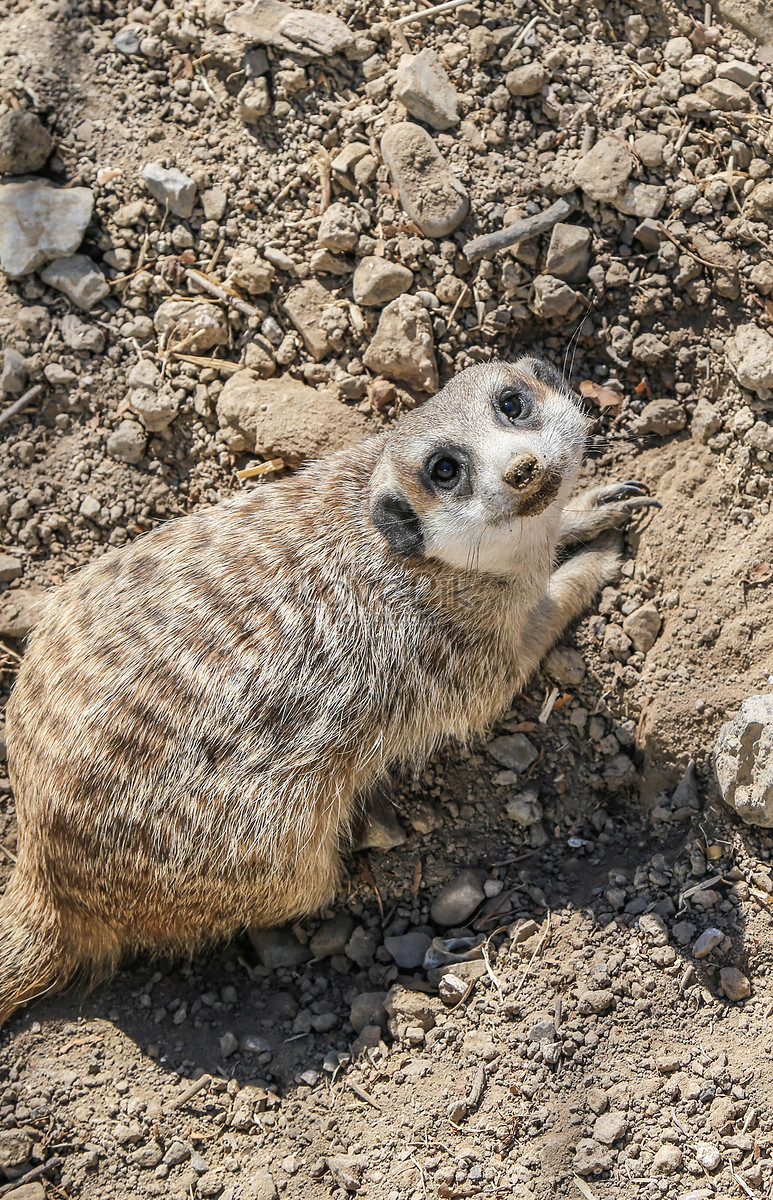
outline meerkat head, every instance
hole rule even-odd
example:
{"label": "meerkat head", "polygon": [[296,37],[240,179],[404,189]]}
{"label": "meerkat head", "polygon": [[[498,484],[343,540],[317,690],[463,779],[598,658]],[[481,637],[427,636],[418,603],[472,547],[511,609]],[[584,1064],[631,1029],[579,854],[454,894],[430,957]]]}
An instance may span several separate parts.
{"label": "meerkat head", "polygon": [[512,363],[494,362],[473,366],[450,381],[438,394],[401,419],[387,438],[370,483],[371,519],[396,553],[410,557],[425,556],[461,569],[507,574],[516,569],[531,544],[545,549],[561,509],[575,481],[586,444],[588,422],[577,399],[556,369],[543,359],[529,356]]}

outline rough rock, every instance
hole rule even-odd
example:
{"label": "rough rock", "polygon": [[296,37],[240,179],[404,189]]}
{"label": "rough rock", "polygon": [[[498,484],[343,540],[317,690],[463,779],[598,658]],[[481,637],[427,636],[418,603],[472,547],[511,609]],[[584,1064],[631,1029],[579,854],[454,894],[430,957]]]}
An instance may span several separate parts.
{"label": "rough rock", "polygon": [[110,287],[102,272],[90,258],[80,253],[54,259],[41,273],[42,282],[61,291],[77,306],[86,312],[107,297],[110,292]]}
{"label": "rough rock", "polygon": [[675,1174],[680,1168],[682,1164],[682,1152],[677,1146],[670,1144],[665,1144],[657,1150],[652,1161],[651,1170],[654,1176],[669,1176]]}
{"label": "rough rock", "polygon": [[553,227],[547,254],[545,268],[546,274],[570,282],[579,282],[586,278],[590,255],[591,231],[586,228],[560,222]]}
{"label": "rough rock", "polygon": [[625,188],[633,168],[634,160],[628,148],[622,141],[610,136],[604,136],[579,160],[574,169],[574,181],[588,197],[596,201],[614,204]]}
{"label": "rough rock", "polygon": [[252,944],[263,966],[270,970],[289,969],[299,966],[310,959],[310,952],[295,936],[290,930],[280,929],[265,930],[261,929],[249,929],[248,933]]}
{"label": "rough rock", "polygon": [[333,303],[332,298],[326,288],[316,280],[308,280],[291,290],[285,299],[282,307],[293,323],[300,334],[307,349],[315,360],[319,361],[334,349],[329,336],[322,324],[322,319],[326,309]]}
{"label": "rough rock", "polygon": [[629,182],[623,190],[612,202],[621,213],[641,219],[654,219],[658,217],[667,199],[668,189],[664,186],[633,182]]}
{"label": "rough rock", "polygon": [[524,734],[516,733],[496,737],[485,747],[497,762],[504,767],[519,773],[525,770],[538,756],[538,751],[532,743]]}
{"label": "rough rock", "polygon": [[548,81],[548,74],[544,67],[538,62],[530,62],[517,67],[508,72],[505,78],[505,86],[512,97],[523,97],[537,95]]}
{"label": "rough rock", "polygon": [[19,278],[36,270],[51,260],[73,254],[79,247],[93,212],[94,198],[90,189],[85,187],[57,188],[44,180],[32,179],[0,183],[0,268],[11,278]]}
{"label": "rough rock", "polygon": [[324,922],[310,940],[309,948],[314,958],[323,958],[345,953],[346,946],[354,927],[354,920],[348,913],[340,913]]}
{"label": "rough rock", "polygon": [[105,343],[104,333],[97,326],[83,321],[74,314],[67,314],[62,319],[61,330],[62,338],[66,345],[77,352],[102,353]]}
{"label": "rough rock", "polygon": [[366,307],[379,307],[395,299],[409,290],[413,283],[414,277],[413,272],[400,264],[379,257],[368,255],[359,261],[352,280],[353,297],[356,303]]}
{"label": "rough rock", "polygon": [[241,120],[248,124],[256,122],[271,111],[271,98],[267,81],[264,77],[258,77],[247,82],[238,94],[238,114]]}
{"label": "rough rock", "polygon": [[741,386],[755,392],[763,398],[769,398],[773,387],[773,337],[754,323],[748,323],[739,326],[732,337],[726,343],[726,361]]}
{"label": "rough rock", "polygon": [[541,821],[544,814],[536,792],[532,790],[528,790],[509,799],[506,805],[506,812],[509,819],[513,820],[524,829],[536,825]]}
{"label": "rough rock", "polygon": [[382,156],[398,189],[401,204],[408,217],[413,220],[427,237],[438,238],[451,233],[461,224],[469,211],[469,199],[465,188],[452,172],[429,133],[418,125],[406,122],[389,126],[381,140]]}
{"label": "rough rock", "polygon": [[623,622],[623,630],[633,643],[635,650],[646,654],[654,644],[661,629],[662,621],[657,609],[651,601],[643,605],[625,618]]}
{"label": "rough rock", "polygon": [[217,413],[228,444],[233,451],[252,450],[266,458],[282,458],[289,466],[297,466],[305,460],[352,443],[367,432],[367,422],[363,415],[344,406],[327,392],[319,391],[287,376],[264,380],[257,379],[253,372],[244,370],[236,373],[227,381],[217,400]]}
{"label": "rough rock", "polygon": [[6,583],[20,577],[23,571],[21,560],[9,554],[0,552],[0,583]]}
{"label": "rough rock", "polygon": [[166,168],[154,163],[146,163],[142,170],[142,178],[148,191],[163,207],[167,205],[171,213],[184,219],[191,217],[197,190],[195,181],[176,168]]}
{"label": "rough rock", "polygon": [[109,435],[106,445],[108,454],[116,460],[135,465],[141,461],[145,453],[147,439],[144,429],[135,421],[126,419],[120,422],[116,429]]}
{"label": "rough rock", "polygon": [[228,324],[226,316],[218,306],[203,302],[169,299],[162,302],[154,316],[154,326],[157,333],[166,339],[165,344],[191,355],[199,355],[218,345],[225,345],[228,341]]}
{"label": "rough rock", "polygon": [[582,1015],[597,1015],[606,1011],[612,1006],[614,998],[612,991],[608,989],[590,990],[582,991],[578,999],[578,1012]]}
{"label": "rough rock", "polygon": [[361,820],[356,824],[353,833],[352,848],[357,851],[367,849],[387,851],[404,844],[407,840],[405,832],[398,821],[394,806],[388,796],[377,792],[368,798]]}
{"label": "rough rock", "polygon": [[430,910],[431,919],[438,924],[448,927],[463,925],[486,897],[482,887],[486,877],[485,871],[468,869],[461,872],[441,888],[432,903]]}
{"label": "rough rock", "polygon": [[557,319],[570,320],[581,311],[582,301],[576,292],[564,281],[548,274],[541,274],[535,279],[532,307],[537,316],[544,320]]}
{"label": "rough rock", "polygon": [[5,1172],[8,1178],[15,1177],[28,1162],[32,1152],[33,1142],[30,1136],[25,1132],[19,1129],[2,1129],[0,1133],[0,1171]]}
{"label": "rough rock", "polygon": [[386,993],[382,992],[359,993],[352,1002],[350,1013],[350,1021],[354,1029],[359,1032],[367,1026],[378,1026],[385,1030],[387,1023],[387,1012],[384,1006]]}
{"label": "rough rock", "polygon": [[287,52],[299,53],[310,59],[344,53],[354,47],[355,35],[343,21],[329,14],[294,8],[277,0],[252,0],[225,16],[226,31],[241,34],[248,42],[272,46]]}
{"label": "rough rock", "polygon": [[715,947],[722,943],[724,936],[722,932],[714,927],[710,927],[703,931],[703,933],[697,938],[692,947],[692,956],[698,960],[708,956]]}
{"label": "rough rock", "polygon": [[751,104],[751,100],[748,93],[736,83],[729,79],[716,78],[700,86],[696,93],[697,99],[706,101],[711,107],[723,112],[749,111]]}
{"label": "rough rock", "polygon": [[750,696],[743,701],[739,713],[721,728],[713,753],[716,774],[723,797],[746,823],[773,828],[773,693]]}
{"label": "rough rock", "polygon": [[628,1116],[623,1112],[612,1110],[598,1117],[593,1127],[593,1138],[598,1142],[608,1146],[617,1141],[625,1135],[628,1127]]}
{"label": "rough rock", "polygon": [[365,364],[372,370],[418,391],[434,393],[439,385],[438,367],[435,360],[432,322],[427,310],[416,296],[402,295],[383,308],[376,332],[362,357]]}
{"label": "rough rock", "polygon": [[394,95],[416,119],[424,122],[439,130],[450,128],[459,122],[457,93],[440,60],[432,49],[424,49],[417,56],[404,56],[399,65],[394,87]]}
{"label": "rough rock", "polygon": [[751,994],[751,986],[747,977],[739,969],[732,967],[725,967],[720,970],[720,989],[724,996],[732,1002],[736,1002],[746,998]]}
{"label": "rough rock", "polygon": [[722,418],[716,406],[702,396],[693,410],[690,426],[690,431],[694,439],[702,444],[707,444],[712,436],[722,428]]}
{"label": "rough rock", "polygon": [[335,1184],[349,1192],[354,1192],[360,1189],[364,1169],[366,1164],[364,1158],[349,1154],[330,1155],[326,1160],[327,1168],[331,1175]]}
{"label": "rough rock", "polygon": [[242,289],[251,295],[265,294],[272,289],[276,274],[274,266],[260,257],[255,247],[244,246],[236,249],[228,263],[228,283]]}
{"label": "rough rock", "polygon": [[48,597],[48,593],[38,588],[21,589],[6,590],[0,597],[0,637],[25,638],[34,627],[40,617]]}
{"label": "rough rock", "polygon": [[594,1175],[609,1169],[612,1165],[612,1157],[610,1151],[591,1138],[582,1138],[575,1147],[575,1155],[572,1166],[574,1171],[581,1176]]}
{"label": "rough rock", "polygon": [[423,993],[411,991],[399,984],[394,984],[383,999],[383,1003],[389,1018],[388,1025],[393,1037],[402,1038],[407,1027],[417,1026],[425,1032],[435,1027],[436,1017],[442,1007],[439,1002]]}
{"label": "rough rock", "polygon": [[157,390],[149,387],[138,387],[129,393],[129,400],[133,411],[137,413],[146,429],[151,432],[162,432],[168,429],[177,416],[179,403],[175,395],[165,388]]}
{"label": "rough rock", "polygon": [[118,52],[128,57],[139,55],[141,42],[140,27],[133,25],[126,25],[117,32],[113,39],[115,48]]}
{"label": "rough rock", "polygon": [[543,661],[543,669],[558,684],[568,686],[576,686],[581,682],[586,673],[586,664],[581,654],[574,647],[559,645],[552,650]]}
{"label": "rough rock", "polygon": [[0,174],[21,175],[36,172],[43,167],[51,151],[52,145],[51,136],[34,113],[27,110],[15,110],[11,109],[0,117]]}
{"label": "rough rock", "polygon": [[26,386],[28,378],[28,369],[26,361],[20,353],[11,346],[6,346],[3,355],[3,362],[2,375],[0,375],[0,392],[4,397],[15,398],[21,396]]}
{"label": "rough rock", "polygon": [[343,252],[351,250],[356,246],[361,229],[360,222],[354,209],[345,203],[341,202],[335,202],[329,206],[323,215],[318,229],[317,240],[318,244],[332,251]]}

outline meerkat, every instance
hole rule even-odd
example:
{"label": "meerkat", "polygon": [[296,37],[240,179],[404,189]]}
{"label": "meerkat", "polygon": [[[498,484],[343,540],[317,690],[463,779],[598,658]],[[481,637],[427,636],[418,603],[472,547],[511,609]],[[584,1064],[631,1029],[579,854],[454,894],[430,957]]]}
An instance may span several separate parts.
{"label": "meerkat", "polygon": [[548,362],[528,357],[471,367],[388,430],[309,465],[297,474],[166,524],[82,570],[56,591],[28,645],[7,712],[8,757],[18,816],[18,861],[0,905],[0,1024],[23,1002],[78,978],[96,981],[134,951],[185,952],[251,927],[270,927],[310,914],[332,898],[360,798],[393,767],[423,763],[445,739],[478,736],[505,710],[564,630],[619,571],[619,530],[637,508],[655,503],[633,482],[592,489],[566,504],[578,477],[589,424],[578,399]]}

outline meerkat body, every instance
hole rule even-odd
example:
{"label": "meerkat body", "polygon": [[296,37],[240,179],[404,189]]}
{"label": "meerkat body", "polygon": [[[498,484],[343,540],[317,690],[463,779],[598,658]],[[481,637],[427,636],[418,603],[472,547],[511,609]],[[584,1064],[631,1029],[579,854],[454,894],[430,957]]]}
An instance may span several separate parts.
{"label": "meerkat body", "polygon": [[0,905],[0,1023],[22,1002],[77,975],[94,978],[112,969],[127,951],[187,949],[251,926],[276,925],[319,908],[334,892],[358,798],[394,764],[422,762],[442,740],[479,734],[506,707],[564,628],[618,570],[615,547],[585,548],[553,571],[555,549],[621,525],[637,502],[632,486],[586,497],[568,513],[563,509],[583,457],[586,421],[571,394],[544,363],[474,367],[388,432],[314,464],[295,476],[169,524],[85,569],[56,592],[27,650],[7,714],[9,760],[19,825],[19,861]]}

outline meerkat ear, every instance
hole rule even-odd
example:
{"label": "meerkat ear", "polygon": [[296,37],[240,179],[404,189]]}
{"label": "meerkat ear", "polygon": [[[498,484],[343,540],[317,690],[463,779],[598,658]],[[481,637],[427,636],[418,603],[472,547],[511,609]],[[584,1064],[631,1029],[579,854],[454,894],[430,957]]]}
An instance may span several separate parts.
{"label": "meerkat ear", "polygon": [[521,366],[537,379],[558,391],[568,391],[568,385],[566,380],[559,370],[548,360],[538,355],[530,355],[520,360],[517,365]]}
{"label": "meerkat ear", "polygon": [[420,517],[407,499],[403,496],[388,492],[382,492],[374,497],[371,504],[371,517],[376,527],[396,553],[411,557],[421,555],[425,546]]}

